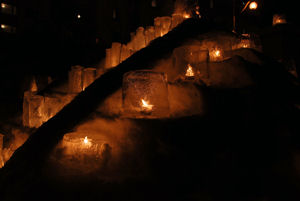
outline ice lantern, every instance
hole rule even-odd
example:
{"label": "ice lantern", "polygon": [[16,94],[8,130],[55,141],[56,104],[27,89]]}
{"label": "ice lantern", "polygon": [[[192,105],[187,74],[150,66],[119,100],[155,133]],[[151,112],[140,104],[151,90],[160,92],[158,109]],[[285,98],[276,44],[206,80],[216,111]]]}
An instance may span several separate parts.
{"label": "ice lantern", "polygon": [[274,15],[273,16],[273,24],[272,22],[273,26],[275,26],[279,24],[286,24],[287,23],[285,15],[281,14],[283,15],[276,14]]}
{"label": "ice lantern", "polygon": [[125,74],[123,78],[122,98],[123,104],[123,116],[131,118],[165,118],[169,116],[168,86],[167,82],[167,78],[165,74],[160,72],[156,72],[149,70],[139,70],[137,71],[132,71]]}

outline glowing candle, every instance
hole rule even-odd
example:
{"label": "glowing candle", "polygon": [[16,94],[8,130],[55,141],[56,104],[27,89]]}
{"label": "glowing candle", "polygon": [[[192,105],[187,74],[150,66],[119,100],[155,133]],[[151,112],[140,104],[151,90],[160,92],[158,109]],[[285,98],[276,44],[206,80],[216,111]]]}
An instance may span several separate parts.
{"label": "glowing candle", "polygon": [[85,143],[83,144],[88,144],[89,142],[87,136],[86,136],[83,141]]}
{"label": "glowing candle", "polygon": [[221,61],[223,58],[222,51],[218,48],[216,48],[214,49],[209,52],[210,60],[213,61]]}
{"label": "glowing candle", "polygon": [[192,66],[189,64],[188,63],[188,68],[185,75],[187,77],[194,77],[194,74]]}
{"label": "glowing candle", "polygon": [[141,112],[143,113],[150,114],[152,112],[153,106],[154,105],[149,104],[149,102],[143,99],[141,99],[141,105],[142,109]]}

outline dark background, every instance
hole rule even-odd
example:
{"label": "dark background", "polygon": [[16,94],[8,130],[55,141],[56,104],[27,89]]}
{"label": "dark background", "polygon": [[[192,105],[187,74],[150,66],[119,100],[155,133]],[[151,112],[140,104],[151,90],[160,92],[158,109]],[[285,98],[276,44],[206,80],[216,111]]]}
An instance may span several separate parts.
{"label": "dark background", "polygon": [[[130,39],[130,33],[135,31],[140,26],[146,27],[152,25],[155,17],[160,16],[171,16],[174,9],[175,0],[156,0],[154,8],[151,0],[25,0],[0,0],[0,3],[4,3],[13,7],[14,11],[10,13],[0,10],[0,24],[12,27],[10,31],[0,29],[0,99],[4,106],[3,110],[10,108],[17,110],[16,104],[21,104],[24,90],[27,90],[32,76],[45,78],[50,75],[54,80],[58,77],[65,76],[72,65],[82,65],[86,67],[95,67],[105,56],[105,48],[109,48],[112,42],[127,43]],[[290,55],[298,59],[298,51],[291,51],[290,45],[296,45],[295,40],[299,40],[297,35],[299,14],[294,1],[289,0],[278,3],[273,1],[258,0],[259,8],[255,11],[246,10],[243,14],[238,14],[247,1],[235,0],[235,11],[237,18],[237,32],[242,33],[256,33],[265,39],[264,46],[264,52],[278,60],[289,60]],[[232,31],[233,0],[200,0],[196,1],[186,0],[188,6],[200,5],[202,18],[220,24],[228,30]],[[272,28],[272,16],[277,13],[282,13],[286,15],[289,25],[279,30]],[[79,20],[76,15],[82,16]]]}

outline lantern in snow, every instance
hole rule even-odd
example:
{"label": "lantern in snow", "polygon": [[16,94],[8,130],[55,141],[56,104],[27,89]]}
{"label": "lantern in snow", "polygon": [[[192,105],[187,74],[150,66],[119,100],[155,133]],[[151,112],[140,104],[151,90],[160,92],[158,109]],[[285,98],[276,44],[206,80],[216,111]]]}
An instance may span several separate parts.
{"label": "lantern in snow", "polygon": [[44,106],[44,97],[39,95],[36,95],[29,91],[27,91],[24,93],[23,104],[23,116],[22,114],[23,121],[23,125],[32,128],[37,128],[43,124],[44,116],[43,110]]}
{"label": "lantern in snow", "polygon": [[83,71],[83,75],[82,79],[83,85],[83,90],[85,90],[85,88],[89,86],[89,85],[95,81],[96,77],[96,68],[85,68]]}
{"label": "lantern in snow", "polygon": [[63,137],[62,146],[63,148],[64,146],[65,150],[64,154],[69,155],[76,155],[81,154],[88,155],[92,155],[96,157],[100,155],[100,149],[99,142],[101,146],[101,142],[95,141],[88,137],[89,136],[82,137],[85,136],[81,133],[68,133]]}
{"label": "lantern in snow", "polygon": [[133,118],[163,118],[169,116],[169,111],[168,90],[167,79],[164,73],[156,72],[148,70],[139,70],[137,71],[132,71],[125,74],[123,78],[123,86],[122,90],[123,94],[123,116]]}
{"label": "lantern in snow", "polygon": [[214,62],[223,61],[224,59],[223,51],[219,48],[214,48],[210,50],[209,51],[209,57],[210,61]]}
{"label": "lantern in snow", "polygon": [[117,67],[115,66],[119,65],[120,61],[121,45],[121,43],[115,42],[112,43],[112,44],[110,55],[111,59],[110,57],[111,61],[111,67]]}
{"label": "lantern in snow", "polygon": [[146,28],[145,33],[145,44],[147,45],[153,40],[156,38],[155,35],[155,28],[152,26],[150,26]]}
{"label": "lantern in snow", "polygon": [[240,48],[251,48],[251,40],[246,38],[245,39],[241,39],[240,44]]}
{"label": "lantern in snow", "polygon": [[286,24],[287,23],[286,19],[284,15],[275,14],[273,17],[273,26],[280,24]]}
{"label": "lantern in snow", "polygon": [[69,93],[80,93],[82,90],[82,77],[83,67],[81,66],[72,66],[71,71],[69,71],[69,76],[68,80],[69,84]]}
{"label": "lantern in snow", "polygon": [[194,77],[195,74],[194,73],[192,66],[189,64],[188,63],[188,68],[187,68],[185,76],[188,77]]}
{"label": "lantern in snow", "polygon": [[91,142],[87,137],[86,135],[85,138],[83,140],[83,147],[86,148],[91,147],[92,143]]}
{"label": "lantern in snow", "polygon": [[158,17],[154,19],[155,31],[155,35],[156,37],[160,37],[168,33],[170,29],[172,21],[172,18],[170,17]]}

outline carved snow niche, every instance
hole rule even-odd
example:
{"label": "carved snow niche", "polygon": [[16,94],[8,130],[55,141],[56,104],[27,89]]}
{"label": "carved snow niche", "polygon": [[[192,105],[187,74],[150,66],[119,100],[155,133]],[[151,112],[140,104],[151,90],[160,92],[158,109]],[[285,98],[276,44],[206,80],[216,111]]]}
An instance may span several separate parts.
{"label": "carved snow niche", "polygon": [[121,43],[115,42],[113,44],[112,42],[111,53],[111,67],[113,67],[117,66],[120,62],[121,47]]}
{"label": "carved snow niche", "polygon": [[36,128],[42,125],[43,123],[44,118],[43,113],[44,101],[44,97],[39,95],[36,95],[29,91],[26,91],[24,94],[23,105],[23,125],[32,128]]}
{"label": "carved snow niche", "polygon": [[208,50],[203,50],[200,46],[194,45],[185,45],[187,46],[182,46],[178,48],[174,49],[172,59],[173,65],[173,69],[167,71],[168,79],[172,82],[181,77],[187,76],[190,72],[191,70],[193,73],[195,78],[199,78],[200,75],[202,79],[203,78],[208,78],[208,64],[209,54]]}
{"label": "carved snow niche", "polygon": [[136,71],[132,71],[125,74],[123,78],[122,98],[123,108],[123,116],[131,118],[164,118],[169,117],[169,112],[168,89],[167,78],[164,73],[156,72],[149,70],[140,70]]}

